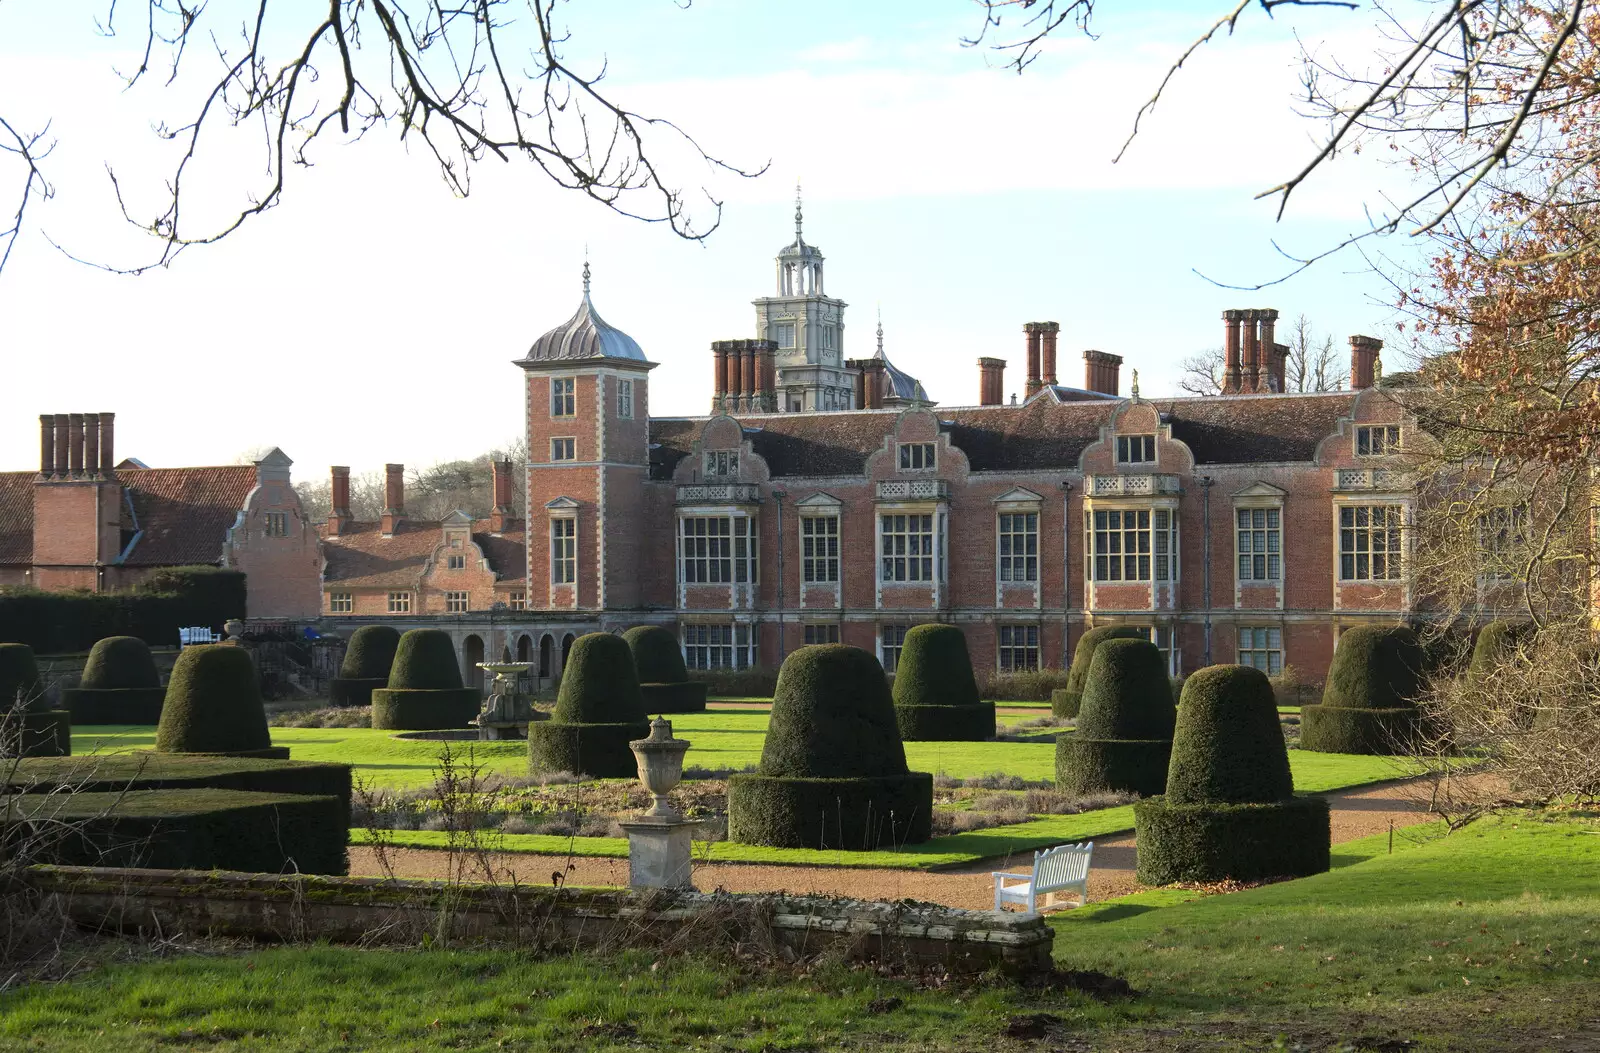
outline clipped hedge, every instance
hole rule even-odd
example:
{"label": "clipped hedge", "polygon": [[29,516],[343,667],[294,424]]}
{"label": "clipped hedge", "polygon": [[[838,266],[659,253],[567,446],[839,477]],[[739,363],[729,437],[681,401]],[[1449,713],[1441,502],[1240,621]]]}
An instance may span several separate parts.
{"label": "clipped hedge", "polygon": [[932,775],[910,772],[900,775],[848,778],[804,778],[745,773],[730,777],[728,795],[728,838],[735,842],[783,847],[864,851],[922,842],[931,838]]}
{"label": "clipped hedge", "polygon": [[1288,799],[1294,791],[1287,750],[1270,681],[1258,670],[1243,666],[1223,665],[1209,667],[1190,677],[1183,695],[1166,794],[1171,802],[1181,804],[1212,802],[1259,803]]}
{"label": "clipped hedge", "polygon": [[358,706],[371,704],[372,690],[386,687],[399,645],[400,635],[394,627],[375,625],[358,628],[351,636],[337,677],[330,681],[330,703],[335,706]]}
{"label": "clipped hedge", "polygon": [[629,646],[621,637],[607,633],[591,633],[576,639],[569,654],[551,719],[528,726],[529,770],[535,773],[566,771],[602,778],[630,777],[637,773],[636,760],[627,742],[649,736],[649,725]]}
{"label": "clipped hedge", "polygon": [[706,708],[708,691],[706,684],[691,682],[676,683],[640,683],[642,707],[647,714],[677,714],[703,712]]}
{"label": "clipped hedge", "polygon": [[641,705],[646,713],[663,714],[702,712],[706,709],[707,684],[690,681],[678,639],[670,630],[659,626],[636,626],[626,631],[622,637],[631,654],[641,694]]}
{"label": "clipped hedge", "polygon": [[981,741],[995,738],[994,703],[980,701],[979,689],[975,680],[964,633],[957,626],[935,623],[916,625],[906,633],[891,692],[901,740],[946,741]]}
{"label": "clipped hedge", "polygon": [[902,741],[985,741],[994,739],[996,732],[995,704],[989,700],[970,705],[916,705],[895,703],[894,714]]}
{"label": "clipped hedge", "polygon": [[380,687],[371,691],[371,727],[375,729],[412,731],[461,729],[468,728],[482,709],[481,693],[474,688],[440,689],[393,689]]}
{"label": "clipped hedge", "polygon": [[28,758],[0,771],[10,782],[0,782],[0,793],[49,793],[65,788],[78,792],[118,792],[124,790],[183,789],[221,789],[288,795],[331,796],[341,800],[347,814],[352,794],[352,768],[347,764],[189,754],[163,754],[151,752],[129,752],[78,758]]}
{"label": "clipped hedge", "polygon": [[1056,739],[1056,788],[1062,792],[1081,796],[1106,792],[1123,792],[1149,796],[1162,792],[1166,783],[1173,740],[1092,740],[1069,733]]}
{"label": "clipped hedge", "polygon": [[1165,787],[1176,714],[1163,658],[1158,648],[1146,640],[1114,637],[1104,640],[1094,648],[1075,732],[1056,739],[1056,777],[1058,790],[1081,795],[1104,792],[1126,792],[1148,796],[1161,793]]}
{"label": "clipped hedge", "polygon": [[1496,619],[1482,627],[1474,644],[1468,669],[1468,675],[1475,680],[1482,680],[1494,672],[1505,658],[1515,653],[1516,649],[1529,632],[1529,624],[1502,619]]}
{"label": "clipped hedge", "polygon": [[287,757],[287,748],[272,746],[259,689],[259,681],[252,658],[243,648],[225,644],[188,646],[180,653],[170,677],[157,730],[155,750],[165,753],[208,753],[244,756]]}
{"label": "clipped hedge", "polygon": [[448,633],[437,629],[412,629],[400,637],[389,673],[386,687],[395,690],[459,690],[464,686],[454,646]]}
{"label": "clipped hedge", "polygon": [[0,757],[67,756],[71,753],[70,716],[66,711],[48,709],[44,683],[39,673],[33,650],[24,643],[0,643]]}
{"label": "clipped hedge", "polygon": [[153,725],[159,722],[165,691],[160,685],[159,675],[147,644],[137,637],[117,636],[98,641],[91,650],[78,687],[62,689],[63,706],[71,713],[73,722],[80,725]]}
{"label": "clipped hedge", "polygon": [[33,649],[25,643],[0,643],[0,714],[18,708],[36,710],[43,707],[44,684],[39,672]]}
{"label": "clipped hedge", "polygon": [[1065,719],[1075,718],[1078,714],[1092,659],[1099,645],[1109,639],[1144,639],[1144,634],[1138,629],[1128,626],[1102,626],[1087,630],[1078,641],[1068,673],[1066,686],[1053,690],[1051,696],[1053,716]]}
{"label": "clipped hedge", "polygon": [[34,589],[8,588],[0,591],[0,640],[23,641],[44,655],[87,651],[98,639],[128,634],[160,646],[176,645],[180,627],[205,626],[219,632],[226,621],[246,614],[246,577],[241,571],[204,566],[164,568],[130,591],[106,593],[48,592]]}
{"label": "clipped hedge", "polygon": [[637,775],[637,763],[628,742],[648,737],[650,730],[649,722],[594,724],[561,723],[552,719],[528,725],[529,768],[532,773],[570,772],[600,778],[628,778]]}
{"label": "clipped hedge", "polygon": [[273,794],[214,789],[184,789],[62,794],[27,794],[0,800],[0,813],[16,817],[0,826],[0,841],[40,840],[41,823],[50,823],[41,856],[34,861],[64,864],[275,873],[292,872],[341,875],[348,873],[348,823],[346,806],[336,797]]}
{"label": "clipped hedge", "polygon": [[1425,654],[1414,632],[1408,627],[1371,625],[1348,628],[1341,635],[1329,672],[1321,704],[1302,708],[1300,749],[1318,752],[1380,754],[1407,752],[1416,744],[1422,726],[1414,699],[1421,693]]}

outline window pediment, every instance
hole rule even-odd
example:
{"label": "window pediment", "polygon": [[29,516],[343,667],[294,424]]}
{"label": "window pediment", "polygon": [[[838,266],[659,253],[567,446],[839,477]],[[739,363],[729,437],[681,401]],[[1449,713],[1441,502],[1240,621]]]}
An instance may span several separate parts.
{"label": "window pediment", "polygon": [[828,511],[842,509],[842,501],[838,498],[825,492],[819,491],[795,502],[795,507],[808,510]]}
{"label": "window pediment", "polygon": [[546,510],[553,512],[575,512],[580,506],[576,500],[566,496],[559,496],[546,503]]}
{"label": "window pediment", "polygon": [[1237,501],[1262,500],[1275,500],[1280,502],[1287,498],[1287,491],[1276,486],[1262,481],[1258,481],[1235,492],[1231,497]]}
{"label": "window pediment", "polygon": [[1018,486],[996,497],[993,503],[999,506],[1040,506],[1043,502],[1043,497],[1039,494],[1026,488]]}

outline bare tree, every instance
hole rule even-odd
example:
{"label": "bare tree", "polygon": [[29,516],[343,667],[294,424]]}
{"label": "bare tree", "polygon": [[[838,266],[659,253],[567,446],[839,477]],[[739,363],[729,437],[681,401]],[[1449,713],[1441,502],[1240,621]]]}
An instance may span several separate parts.
{"label": "bare tree", "polygon": [[1222,392],[1225,375],[1225,351],[1219,346],[1187,356],[1180,363],[1179,389],[1186,394],[1196,396],[1213,396]]}
{"label": "bare tree", "polygon": [[1300,314],[1290,323],[1286,377],[1287,390],[1298,392],[1323,392],[1341,390],[1346,370],[1335,350],[1332,335],[1324,336],[1319,339],[1306,315]]}
{"label": "bare tree", "polygon": [[[445,461],[409,471],[406,483],[406,510],[409,517],[425,521],[442,519],[459,508],[475,518],[486,518],[493,507],[491,461],[504,460],[512,462],[510,507],[513,517],[523,517],[526,503],[523,469],[527,461],[525,441],[517,438],[499,448],[470,459]],[[383,472],[374,470],[351,474],[350,512],[356,521],[373,522],[381,516],[385,499],[385,480]],[[331,482],[325,477],[294,484],[307,517],[314,522],[325,521],[331,508]]]}

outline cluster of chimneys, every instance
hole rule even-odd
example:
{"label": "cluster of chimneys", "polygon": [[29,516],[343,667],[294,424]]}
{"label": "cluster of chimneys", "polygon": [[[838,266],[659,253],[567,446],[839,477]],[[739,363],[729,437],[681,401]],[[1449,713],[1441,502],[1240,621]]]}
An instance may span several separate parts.
{"label": "cluster of chimneys", "polygon": [[114,474],[114,412],[40,414],[40,475],[43,479],[108,478]]}
{"label": "cluster of chimneys", "polygon": [[777,412],[775,355],[777,346],[774,341],[762,339],[715,340],[712,344],[714,371],[714,407],[730,412]]}
{"label": "cluster of chimneys", "polygon": [[[1057,321],[1024,323],[1025,353],[1028,372],[1024,394],[1030,398],[1040,387],[1057,385],[1057,344],[1060,326]],[[1083,353],[1084,365],[1084,390],[1107,395],[1118,395],[1122,356],[1086,349]],[[978,360],[980,375],[980,405],[1000,405],[1004,400],[1004,372],[1007,362],[1001,358],[983,357]]]}
{"label": "cluster of chimneys", "polygon": [[[331,504],[327,527],[329,535],[345,534],[355,521],[350,509],[350,468],[346,466],[331,466]],[[513,463],[508,460],[491,461],[493,487],[493,506],[489,519],[489,532],[498,534],[504,531],[512,514],[511,502]],[[393,536],[404,519],[404,464],[385,464],[385,486],[384,507],[381,514],[380,529],[384,536]]]}

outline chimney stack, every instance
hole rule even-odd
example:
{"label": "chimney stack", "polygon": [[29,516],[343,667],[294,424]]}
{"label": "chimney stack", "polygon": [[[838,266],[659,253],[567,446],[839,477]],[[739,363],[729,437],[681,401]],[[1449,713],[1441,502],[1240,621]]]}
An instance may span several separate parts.
{"label": "chimney stack", "polygon": [[1029,322],[1024,324],[1027,374],[1025,389],[1025,397],[1031,397],[1043,384],[1041,368],[1043,327],[1044,323]]}
{"label": "chimney stack", "polygon": [[113,476],[116,463],[113,450],[114,446],[114,413],[101,411],[98,415],[99,438],[100,474],[108,479]]}
{"label": "chimney stack", "polygon": [[40,414],[40,464],[39,473],[41,480],[63,480],[71,478],[110,478],[114,473],[113,413]]}
{"label": "chimney stack", "polygon": [[1085,388],[1090,391],[1111,395],[1119,395],[1121,356],[1094,350],[1085,350],[1083,354],[1085,365]]}
{"label": "chimney stack", "polygon": [[55,473],[55,440],[54,436],[55,420],[55,414],[41,414],[39,418],[40,422],[40,477],[46,479],[52,478]]}
{"label": "chimney stack", "polygon": [[1291,349],[1288,345],[1279,343],[1272,343],[1269,358],[1270,382],[1269,389],[1273,392],[1282,393],[1287,391],[1286,370],[1287,358]]}
{"label": "chimney stack", "polygon": [[69,474],[69,414],[59,413],[54,415],[54,438],[55,452],[54,461],[56,478],[67,478]]}
{"label": "chimney stack", "polygon": [[761,404],[760,409],[764,412],[774,413],[778,411],[778,402],[776,386],[776,342],[771,340],[758,340],[759,350]]}
{"label": "chimney stack", "polygon": [[1254,394],[1260,372],[1260,351],[1258,327],[1260,320],[1260,311],[1253,309],[1241,311],[1244,320],[1243,333],[1241,392]]}
{"label": "chimney stack", "polygon": [[337,536],[344,533],[353,520],[349,505],[349,486],[350,468],[346,466],[331,466],[331,498],[328,522],[328,534]]}
{"label": "chimney stack", "polygon": [[1375,379],[1377,363],[1383,346],[1383,340],[1361,335],[1354,335],[1349,338],[1351,350],[1350,355],[1351,361],[1350,384],[1352,390],[1362,390],[1372,386]]}
{"label": "chimney stack", "polygon": [[1275,309],[1264,309],[1258,312],[1259,325],[1258,338],[1258,365],[1256,389],[1259,393],[1271,390],[1270,378],[1273,374],[1273,361],[1276,347],[1275,336],[1275,325],[1279,312]]}
{"label": "chimney stack", "polygon": [[866,396],[868,409],[879,409],[883,408],[885,374],[885,359],[875,357],[867,360]]}
{"label": "chimney stack", "polygon": [[381,533],[386,536],[393,536],[404,517],[404,497],[403,464],[386,464],[385,493],[385,506],[382,513],[381,526]]}
{"label": "chimney stack", "polygon": [[1059,322],[1041,322],[1041,381],[1043,385],[1057,385],[1057,340],[1060,327]]}
{"label": "chimney stack", "polygon": [[72,413],[67,415],[69,423],[68,440],[69,448],[69,470],[74,477],[81,477],[84,469],[83,457],[84,453],[84,415],[80,413]]}
{"label": "chimney stack", "polygon": [[502,534],[512,513],[511,504],[512,462],[508,460],[496,460],[491,462],[492,476],[493,506],[489,519],[489,531],[494,534]]}
{"label": "chimney stack", "polygon": [[711,347],[713,355],[713,366],[714,374],[713,378],[714,388],[712,411],[717,412],[723,408],[726,392],[727,349],[725,341],[713,341]]}
{"label": "chimney stack", "polygon": [[980,406],[1001,405],[1003,401],[1003,384],[1006,361],[1000,358],[980,357],[978,361],[980,372]]}
{"label": "chimney stack", "polygon": [[1227,394],[1237,393],[1242,387],[1240,329],[1244,312],[1236,309],[1223,311],[1223,319],[1225,323],[1225,363],[1222,393]]}
{"label": "chimney stack", "polygon": [[100,462],[100,415],[96,413],[83,414],[84,430],[84,461],[85,473],[92,476],[98,473]]}

